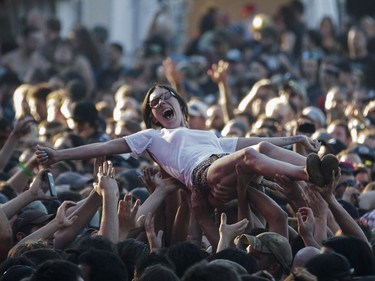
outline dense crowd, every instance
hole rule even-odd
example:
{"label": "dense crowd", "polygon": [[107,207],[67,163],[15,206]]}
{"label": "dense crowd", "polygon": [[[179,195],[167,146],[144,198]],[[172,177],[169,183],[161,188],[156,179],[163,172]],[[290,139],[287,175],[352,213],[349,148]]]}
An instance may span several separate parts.
{"label": "dense crowd", "polygon": [[30,9],[22,19],[17,46],[2,49],[0,60],[0,280],[60,281],[197,280],[281,280],[328,281],[375,280],[375,136],[375,20],[369,16],[342,19],[339,27],[329,16],[323,17],[317,29],[307,29],[302,1],[294,0],[277,8],[274,16],[261,13],[251,4],[242,7],[240,21],[231,21],[226,12],[216,7],[209,8],[199,21],[196,34],[183,45],[177,45],[173,31],[163,23],[170,14],[165,6],[155,14],[146,39],[131,57],[131,64],[124,64],[125,46],[109,40],[108,30],[100,25],[92,29],[76,23],[66,38],[61,36],[61,21],[56,17],[44,18],[39,9]]}

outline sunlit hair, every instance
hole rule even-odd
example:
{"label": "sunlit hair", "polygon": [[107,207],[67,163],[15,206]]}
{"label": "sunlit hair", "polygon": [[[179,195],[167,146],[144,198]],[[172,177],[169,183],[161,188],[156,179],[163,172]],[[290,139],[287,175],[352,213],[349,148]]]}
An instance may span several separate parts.
{"label": "sunlit hair", "polygon": [[28,105],[26,101],[26,97],[28,92],[32,87],[32,85],[26,84],[22,84],[16,88],[13,94],[13,102],[15,113],[15,118],[18,119],[27,114],[29,114],[30,108],[29,110]]}
{"label": "sunlit hair", "polygon": [[144,123],[147,129],[148,128],[159,128],[164,126],[158,122],[159,123],[154,123],[152,119],[152,110],[149,104],[149,100],[150,96],[155,90],[156,88],[160,88],[165,89],[172,92],[174,96],[178,101],[180,105],[182,113],[184,117],[185,122],[187,123],[188,115],[188,109],[186,101],[176,92],[176,90],[169,86],[164,84],[156,84],[148,90],[145,96],[142,106],[142,114]]}

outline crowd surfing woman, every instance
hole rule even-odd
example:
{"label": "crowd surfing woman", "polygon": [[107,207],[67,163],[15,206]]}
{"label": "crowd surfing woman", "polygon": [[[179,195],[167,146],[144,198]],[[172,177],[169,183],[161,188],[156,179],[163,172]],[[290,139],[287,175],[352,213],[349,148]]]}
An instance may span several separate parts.
{"label": "crowd surfing woman", "polygon": [[[233,193],[234,197],[237,177],[236,165],[240,166],[254,177],[261,176],[272,179],[278,174],[285,175],[295,180],[304,181],[310,179],[306,169],[306,157],[281,147],[295,143],[300,143],[309,151],[318,151],[319,143],[312,140],[305,136],[262,138],[255,137],[247,138],[218,138],[213,132],[189,129],[187,124],[188,108],[183,98],[172,88],[166,85],[157,84],[148,90],[143,103],[143,119],[148,129],[120,138],[101,143],[96,143],[69,149],[57,150],[47,147],[38,146],[36,153],[39,163],[46,166],[64,160],[74,160],[91,158],[115,154],[130,153],[135,157],[146,151],[163,170],[189,188],[195,187],[208,192],[214,198],[224,194]],[[216,200],[223,200],[224,196]]]}

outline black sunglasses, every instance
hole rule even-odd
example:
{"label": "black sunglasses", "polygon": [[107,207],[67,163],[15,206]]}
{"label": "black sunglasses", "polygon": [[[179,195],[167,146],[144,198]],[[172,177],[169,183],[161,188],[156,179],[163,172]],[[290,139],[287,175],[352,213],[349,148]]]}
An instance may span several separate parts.
{"label": "black sunglasses", "polygon": [[175,97],[175,94],[173,92],[169,91],[162,93],[160,96],[148,102],[151,108],[157,108],[160,103],[160,101],[164,101],[169,99],[171,96]]}

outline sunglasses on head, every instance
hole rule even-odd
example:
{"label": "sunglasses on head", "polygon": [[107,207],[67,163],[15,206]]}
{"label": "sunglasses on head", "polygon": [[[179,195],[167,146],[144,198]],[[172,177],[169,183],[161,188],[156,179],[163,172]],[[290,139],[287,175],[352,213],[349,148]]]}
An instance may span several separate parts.
{"label": "sunglasses on head", "polygon": [[154,100],[149,101],[149,104],[151,108],[155,108],[159,106],[160,102],[163,101],[168,100],[171,96],[175,97],[175,94],[173,92],[169,91],[162,93],[159,97],[152,99]]}

